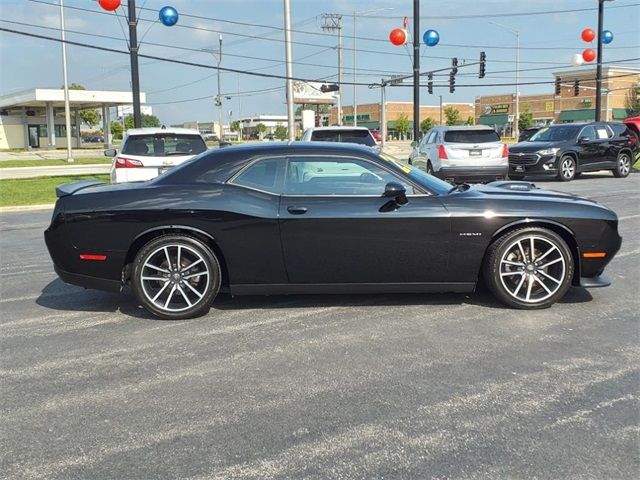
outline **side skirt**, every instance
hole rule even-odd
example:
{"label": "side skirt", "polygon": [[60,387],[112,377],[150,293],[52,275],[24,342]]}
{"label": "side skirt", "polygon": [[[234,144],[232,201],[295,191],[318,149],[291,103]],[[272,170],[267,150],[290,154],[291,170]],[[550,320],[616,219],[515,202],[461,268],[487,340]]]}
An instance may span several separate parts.
{"label": "side skirt", "polygon": [[476,283],[470,282],[450,282],[448,283],[347,283],[323,284],[239,284],[230,286],[230,294],[235,295],[269,295],[292,294],[357,294],[380,293],[466,293],[475,291]]}

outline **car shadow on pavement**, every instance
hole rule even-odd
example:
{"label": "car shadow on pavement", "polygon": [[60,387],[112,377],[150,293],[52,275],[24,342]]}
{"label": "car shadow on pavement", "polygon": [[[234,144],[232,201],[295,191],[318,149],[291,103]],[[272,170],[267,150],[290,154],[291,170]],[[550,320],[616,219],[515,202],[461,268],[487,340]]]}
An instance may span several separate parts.
{"label": "car shadow on pavement", "polygon": [[[462,294],[449,293],[445,294],[380,294],[308,295],[243,296],[233,297],[228,294],[220,294],[213,303],[211,307],[213,311],[226,311],[256,309],[277,309],[330,307],[421,306],[430,307],[460,305],[472,305],[485,308],[500,309],[508,308],[499,303],[485,288],[480,288],[478,292]],[[64,284],[59,278],[46,285],[36,302],[39,306],[55,310],[93,313],[119,313],[141,319],[152,320],[159,320],[140,306],[133,295],[127,291],[121,294],[85,289]],[[584,288],[571,288],[559,304],[576,304],[592,301],[592,295]]]}

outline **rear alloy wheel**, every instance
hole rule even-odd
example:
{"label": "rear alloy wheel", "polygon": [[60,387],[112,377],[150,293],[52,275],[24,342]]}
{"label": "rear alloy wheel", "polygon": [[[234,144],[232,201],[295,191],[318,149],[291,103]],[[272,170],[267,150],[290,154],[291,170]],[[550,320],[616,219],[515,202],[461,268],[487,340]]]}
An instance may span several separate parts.
{"label": "rear alloy wheel", "polygon": [[559,164],[558,177],[561,181],[565,181],[567,182],[573,180],[576,174],[577,168],[576,161],[572,156],[566,155],[561,158]]}
{"label": "rear alloy wheel", "polygon": [[631,170],[632,163],[631,162],[631,156],[625,152],[621,152],[618,156],[616,163],[616,168],[612,170],[614,175],[616,178],[624,178],[628,176]]}
{"label": "rear alloy wheel", "polygon": [[573,257],[565,241],[554,232],[543,228],[532,227],[513,231],[498,239],[489,249],[483,273],[487,284],[493,293],[501,302],[514,308],[527,309],[547,308],[564,296],[571,284],[574,272],[574,262]]}
{"label": "rear alloy wheel", "polygon": [[434,172],[432,165],[430,161],[427,161],[426,169],[426,173],[427,173],[433,176]]}
{"label": "rear alloy wheel", "polygon": [[132,289],[138,300],[148,311],[161,318],[177,320],[196,317],[206,313],[219,290],[221,275],[219,263],[212,251],[200,241],[192,237],[179,235],[165,235],[152,240],[139,251],[134,261],[132,283]]}

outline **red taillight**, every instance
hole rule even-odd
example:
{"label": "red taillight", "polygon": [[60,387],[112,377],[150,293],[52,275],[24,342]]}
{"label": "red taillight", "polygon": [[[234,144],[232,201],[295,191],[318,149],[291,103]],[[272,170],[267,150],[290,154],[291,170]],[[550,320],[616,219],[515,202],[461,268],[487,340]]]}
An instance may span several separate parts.
{"label": "red taillight", "polygon": [[448,159],[448,156],[445,148],[444,145],[438,145],[438,155],[439,159]]}
{"label": "red taillight", "polygon": [[105,256],[107,255],[91,254],[80,254],[80,259],[83,260],[101,261],[105,261],[107,257]]}
{"label": "red taillight", "polygon": [[508,156],[508,148],[507,144],[503,144],[502,157],[503,158],[509,157]]}
{"label": "red taillight", "polygon": [[115,168],[138,168],[143,167],[143,163],[141,161],[133,159],[130,159],[122,157],[116,157],[115,160]]}

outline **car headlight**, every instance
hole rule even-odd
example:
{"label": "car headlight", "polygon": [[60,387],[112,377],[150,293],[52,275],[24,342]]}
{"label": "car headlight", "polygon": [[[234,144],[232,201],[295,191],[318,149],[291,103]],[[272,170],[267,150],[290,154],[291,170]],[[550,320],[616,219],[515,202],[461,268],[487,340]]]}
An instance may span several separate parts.
{"label": "car headlight", "polygon": [[542,150],[541,150],[537,152],[539,155],[543,156],[556,155],[560,149],[561,148],[550,148]]}

